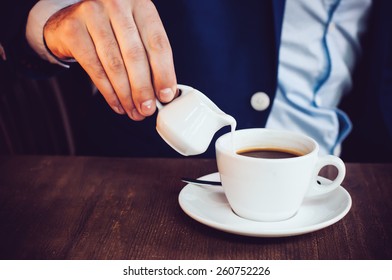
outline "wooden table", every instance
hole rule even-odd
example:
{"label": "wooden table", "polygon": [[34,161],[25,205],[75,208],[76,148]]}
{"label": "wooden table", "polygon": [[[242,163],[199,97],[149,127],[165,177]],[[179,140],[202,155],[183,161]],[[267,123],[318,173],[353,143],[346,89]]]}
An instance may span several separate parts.
{"label": "wooden table", "polygon": [[[31,156],[0,157],[0,259],[392,259],[392,164],[365,164],[347,163],[347,175],[343,185],[351,195],[354,204],[345,218],[330,227],[303,235],[279,238],[267,238],[245,237],[223,232],[206,226],[192,219],[183,212],[178,203],[178,194],[185,184],[180,181],[181,176],[197,177],[217,171],[215,160],[190,158],[174,159],[159,159]],[[334,171],[326,170],[325,176]]]}

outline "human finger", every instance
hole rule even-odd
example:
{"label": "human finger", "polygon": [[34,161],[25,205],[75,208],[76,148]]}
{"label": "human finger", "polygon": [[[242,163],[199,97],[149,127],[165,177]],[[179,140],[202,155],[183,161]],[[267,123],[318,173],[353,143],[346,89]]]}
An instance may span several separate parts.
{"label": "human finger", "polygon": [[133,18],[131,5],[114,5],[118,2],[115,1],[108,3],[108,10],[114,32],[117,39],[125,66],[127,71],[131,89],[133,101],[138,112],[144,116],[151,116],[156,110],[154,89],[152,85],[150,68],[146,52],[138,31],[136,24]]}
{"label": "human finger", "polygon": [[158,13],[152,1],[139,1],[134,8],[134,18],[147,53],[149,63],[151,68],[154,88],[159,99],[163,102],[170,102],[175,96],[177,89],[177,83],[171,46],[163,25]]}
{"label": "human finger", "polygon": [[84,9],[86,10],[86,14],[90,15],[86,21],[86,25],[93,42],[94,42],[96,52],[100,62],[116,94],[120,101],[122,106],[126,112],[132,119],[137,120],[144,119],[135,109],[135,106],[131,94],[131,89],[126,69],[121,54],[119,47],[111,26],[110,21],[99,2],[90,1]]}

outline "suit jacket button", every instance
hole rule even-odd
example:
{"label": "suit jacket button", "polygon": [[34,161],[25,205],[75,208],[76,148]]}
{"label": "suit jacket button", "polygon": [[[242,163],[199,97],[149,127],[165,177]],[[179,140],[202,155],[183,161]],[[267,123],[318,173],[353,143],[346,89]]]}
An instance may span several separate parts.
{"label": "suit jacket button", "polygon": [[266,93],[262,92],[257,92],[251,96],[251,105],[254,110],[259,111],[263,111],[267,109],[270,104],[270,99],[268,95]]}

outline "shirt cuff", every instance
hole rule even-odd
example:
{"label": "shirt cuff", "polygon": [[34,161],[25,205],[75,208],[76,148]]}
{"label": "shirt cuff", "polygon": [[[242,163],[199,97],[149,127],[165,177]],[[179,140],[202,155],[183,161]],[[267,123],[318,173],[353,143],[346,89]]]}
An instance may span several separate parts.
{"label": "shirt cuff", "polygon": [[[41,0],[31,9],[27,20],[26,31],[26,37],[29,44],[36,53],[42,58],[54,64],[57,64],[67,68],[70,66],[61,61],[52,54],[51,54],[45,45],[44,40],[43,32],[44,26],[49,18],[55,13],[60,10],[66,7],[81,1],[82,0]],[[73,62],[76,60],[67,60],[66,62]]]}

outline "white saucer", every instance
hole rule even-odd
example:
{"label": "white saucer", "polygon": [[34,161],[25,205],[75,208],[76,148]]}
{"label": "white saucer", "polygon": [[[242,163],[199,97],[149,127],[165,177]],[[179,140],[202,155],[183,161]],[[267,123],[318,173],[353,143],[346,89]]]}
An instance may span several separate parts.
{"label": "white saucer", "polygon": [[[345,216],[349,211],[351,207],[352,201],[348,192],[341,186],[327,195],[317,198],[304,200],[303,204],[295,216],[285,221],[273,222],[259,222],[245,219],[238,216],[232,211],[221,186],[196,186],[188,183],[181,191],[179,195],[179,203],[184,212],[197,221],[211,227],[227,232],[245,236],[266,237],[278,237],[299,235],[315,231],[331,225],[337,222]],[[215,181],[219,181],[219,173],[214,173],[201,177],[200,179]],[[328,182],[329,180],[319,176],[320,181]]]}

